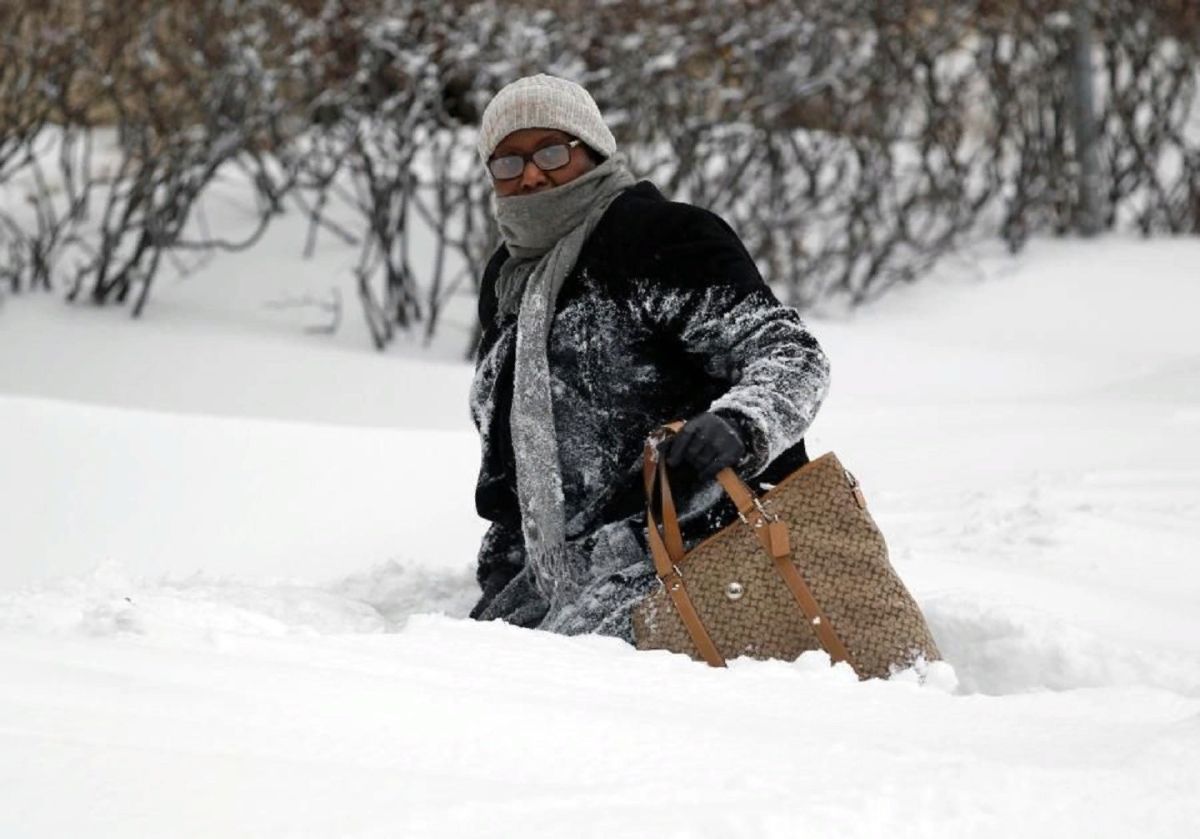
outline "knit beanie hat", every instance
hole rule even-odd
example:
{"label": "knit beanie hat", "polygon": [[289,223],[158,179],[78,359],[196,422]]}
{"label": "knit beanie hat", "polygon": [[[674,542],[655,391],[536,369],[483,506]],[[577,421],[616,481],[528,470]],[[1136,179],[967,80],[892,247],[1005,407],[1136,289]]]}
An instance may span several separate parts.
{"label": "knit beanie hat", "polygon": [[482,117],[477,146],[481,159],[486,163],[498,144],[513,131],[529,128],[557,129],[572,134],[606,158],[616,152],[616,141],[605,123],[593,98],[583,87],[569,80],[545,74],[538,74],[519,79],[503,87],[487,105]]}

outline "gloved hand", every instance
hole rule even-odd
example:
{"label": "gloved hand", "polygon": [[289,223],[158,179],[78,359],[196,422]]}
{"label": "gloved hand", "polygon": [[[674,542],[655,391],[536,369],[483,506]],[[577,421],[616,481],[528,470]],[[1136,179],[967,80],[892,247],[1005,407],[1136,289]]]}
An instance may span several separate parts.
{"label": "gloved hand", "polygon": [[737,430],[723,418],[711,412],[704,412],[687,421],[680,432],[660,443],[658,449],[661,456],[665,456],[668,467],[685,466],[702,480],[712,479],[723,467],[736,465],[745,454],[746,450]]}

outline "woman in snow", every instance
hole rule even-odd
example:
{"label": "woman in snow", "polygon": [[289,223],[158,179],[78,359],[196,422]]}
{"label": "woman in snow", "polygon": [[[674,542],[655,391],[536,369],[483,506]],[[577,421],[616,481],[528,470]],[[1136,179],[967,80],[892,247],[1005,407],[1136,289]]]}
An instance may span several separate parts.
{"label": "woman in snow", "polygon": [[493,208],[503,241],[480,280],[479,313],[483,327],[470,401],[472,417],[481,436],[482,460],[475,497],[478,514],[491,522],[479,548],[477,578],[483,593],[470,616],[572,635],[591,632],[633,640],[629,609],[658,583],[647,547],[641,465],[644,439],[656,427],[671,420],[686,419],[684,431],[661,445],[671,473],[686,550],[737,517],[714,475],[728,465],[752,485],[775,482],[807,461],[803,437],[828,391],[829,361],[794,309],[777,301],[737,236],[720,217],[699,207],[667,200],[648,180],[636,182],[589,92],[573,82],[542,74],[516,80],[493,97],[482,118],[477,150],[494,180]]}

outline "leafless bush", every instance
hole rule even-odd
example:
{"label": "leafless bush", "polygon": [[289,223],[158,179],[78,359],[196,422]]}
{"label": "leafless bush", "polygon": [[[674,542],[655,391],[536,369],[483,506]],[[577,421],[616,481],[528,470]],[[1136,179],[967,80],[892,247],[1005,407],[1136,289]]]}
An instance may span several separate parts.
{"label": "leafless bush", "polygon": [[471,121],[477,117],[481,70],[476,25],[494,26],[499,15],[470,13],[462,4],[382,0],[355,6],[329,5],[310,29],[304,52],[310,59],[308,113],[313,128],[299,157],[297,200],[309,216],[314,234],[328,224],[327,211],[332,204],[348,204],[360,218],[361,230],[341,237],[362,242],[355,273],[360,300],[375,345],[382,349],[399,329],[421,329],[432,338],[445,303],[452,295],[472,291],[495,239],[494,225],[485,208],[489,186],[473,154]]}
{"label": "leafless bush", "polygon": [[[234,5],[216,0],[141,0],[120,4],[69,1],[50,3],[37,11],[15,11],[19,28],[6,42],[9,98],[19,113],[28,115],[8,145],[18,148],[18,168],[6,180],[21,180],[33,221],[18,222],[10,205],[6,227],[29,256],[9,269],[47,287],[56,268],[66,275],[68,300],[85,299],[98,304],[134,300],[134,314],[140,313],[164,258],[180,250],[237,249],[253,244],[279,206],[279,196],[287,189],[269,152],[283,148],[279,122],[286,104],[276,96],[284,46],[275,41],[285,7],[264,0]],[[189,230],[203,193],[223,169],[242,168],[260,198],[257,224],[235,241]],[[100,137],[111,138],[101,159],[97,146]]]}
{"label": "leafless bush", "polygon": [[[164,255],[182,249],[241,249],[255,243],[278,208],[283,189],[262,151],[281,147],[279,120],[284,105],[275,98],[279,60],[271,60],[276,3],[261,2],[233,5],[216,0],[199,0],[186,4],[144,0],[140,4],[91,7],[84,27],[126,35],[118,48],[88,57],[100,81],[98,99],[114,113],[118,136],[118,158],[97,215],[93,237],[85,238],[88,253],[74,273],[68,299],[84,293],[95,303],[124,302],[136,287],[135,314],[141,311]],[[202,193],[227,164],[245,169],[259,197],[256,221],[245,234],[231,241],[204,233],[190,238],[186,232]]]}
{"label": "leafless bush", "polygon": [[[1132,225],[1143,232],[1200,232],[1200,130],[1193,124],[1200,70],[1200,8],[1173,0],[1110,0],[1090,5],[1096,44],[1092,57],[1099,108],[1096,137],[1101,193],[1105,196],[1100,227],[1111,228]],[[983,5],[975,23],[980,38],[975,53],[980,79],[980,109],[991,128],[993,152],[986,168],[998,187],[997,228],[1014,251],[1030,236],[1041,231],[1064,234],[1078,227],[1083,208],[1081,140],[1073,126],[1072,13],[1080,3],[1039,0],[1011,0]]]}
{"label": "leafless bush", "polygon": [[[838,297],[854,304],[877,297],[897,282],[910,281],[967,236],[1000,233],[1015,250],[1034,232],[1069,233],[1081,214],[1080,150],[1073,120],[1075,101],[1073,10],[1079,3],[1030,0],[967,3],[936,0],[915,4],[854,0],[843,3],[699,1],[647,15],[633,2],[613,2],[568,39],[580,70],[608,111],[619,115],[621,141],[645,150],[639,162],[668,192],[713,208],[733,221],[767,276],[799,307]],[[1109,228],[1128,218],[1142,230],[1193,231],[1200,222],[1200,135],[1185,133],[1196,100],[1200,55],[1195,8],[1186,3],[1117,1],[1093,5],[1099,44],[1092,60],[1106,69],[1106,83],[1099,84],[1101,176],[1108,198],[1103,222]]]}
{"label": "leafless bush", "polygon": [[1108,182],[1109,227],[1116,223],[1120,214],[1143,232],[1200,233],[1200,116],[1197,112],[1197,92],[1200,82],[1200,6],[1184,3],[1139,4],[1124,2],[1104,5],[1102,39],[1104,85],[1107,93],[1102,120]]}
{"label": "leafless bush", "polygon": [[[0,277],[14,294],[27,289],[49,289],[53,258],[71,217],[80,211],[75,160],[69,155],[60,161],[64,176],[61,187],[66,196],[66,213],[59,212],[53,203],[43,199],[58,186],[47,182],[44,169],[45,147],[55,121],[68,126],[77,113],[63,103],[78,71],[69,36],[64,35],[63,11],[36,14],[22,4],[0,5],[0,187],[7,187],[10,201],[0,203]],[[77,134],[73,126],[63,129],[61,147],[74,146]]]}
{"label": "leafless bush", "polygon": [[[433,334],[451,297],[471,293],[496,242],[486,175],[473,154],[474,131],[484,105],[504,83],[540,70],[574,78],[592,90],[639,175],[653,179],[669,196],[708,206],[732,221],[772,284],[800,308],[835,299],[858,304],[918,275],[968,236],[1000,235],[1016,250],[1035,232],[1066,233],[1080,226],[1082,152],[1077,104],[1079,31],[1094,35],[1098,112],[1095,151],[1104,203],[1101,225],[1153,232],[1200,232],[1200,151],[1195,108],[1200,61],[1200,10],[1185,0],[1115,0],[1092,4],[1091,27],[1075,26],[1083,0],[928,0],[902,4],[876,0],[696,0],[661,4],[581,0],[137,0],[123,4],[52,0],[34,12],[9,3],[0,12],[0,186],[29,199],[0,205],[0,277],[10,288],[47,287],[56,270],[66,275],[71,298],[142,305],[164,262],[177,253],[249,246],[285,206],[303,212],[311,223],[306,252],[330,234],[362,248],[355,272],[359,296],[375,345],[383,348],[400,329]],[[257,220],[229,241],[204,226],[203,197],[217,178],[240,170],[256,190]],[[112,126],[116,157],[97,157],[97,128]]]}

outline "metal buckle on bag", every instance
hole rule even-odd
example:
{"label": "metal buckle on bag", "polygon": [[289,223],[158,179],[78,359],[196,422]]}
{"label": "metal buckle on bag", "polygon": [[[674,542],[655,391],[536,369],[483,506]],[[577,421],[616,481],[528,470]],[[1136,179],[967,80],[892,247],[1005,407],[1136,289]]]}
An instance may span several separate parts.
{"label": "metal buckle on bag", "polygon": [[671,575],[674,579],[670,585],[668,585],[665,578],[660,575],[656,575],[659,582],[662,587],[670,591],[676,591],[682,584],[682,573],[676,564],[672,563],[672,567]]}
{"label": "metal buckle on bag", "polygon": [[754,504],[767,520],[772,521],[779,521],[780,517],[777,513],[769,512],[765,507],[774,503],[773,499],[768,499],[764,502],[757,497],[754,498]]}
{"label": "metal buckle on bag", "polygon": [[745,525],[757,528],[761,528],[765,521],[779,521],[779,515],[767,510],[765,504],[770,504],[774,502],[769,498],[765,503],[756,496],[753,500],[754,505],[761,515],[752,523],[739,509],[738,516]]}

